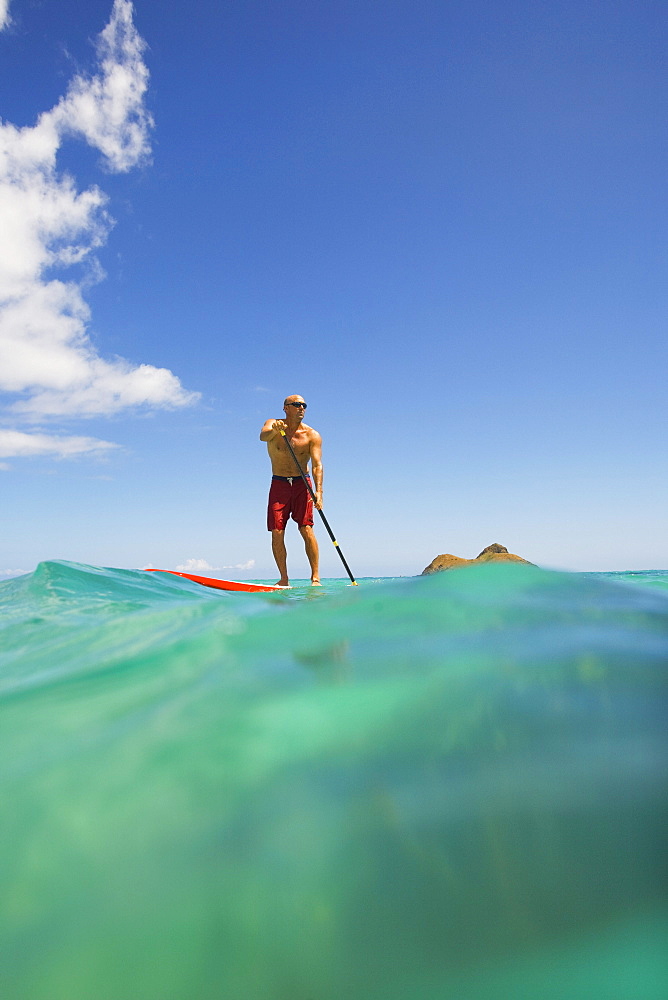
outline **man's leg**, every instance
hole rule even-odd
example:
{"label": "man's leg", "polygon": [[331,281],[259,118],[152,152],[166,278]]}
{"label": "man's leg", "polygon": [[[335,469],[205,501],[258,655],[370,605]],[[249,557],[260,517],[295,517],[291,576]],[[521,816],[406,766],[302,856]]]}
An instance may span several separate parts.
{"label": "man's leg", "polygon": [[272,541],[272,552],[280,574],[280,578],[277,584],[279,586],[289,586],[287,567],[287,552],[284,539],[285,530],[277,530],[275,529],[271,531]]}
{"label": "man's leg", "polygon": [[313,585],[320,585],[319,570],[319,552],[317,540],[312,525],[300,526],[299,530],[304,540],[306,553],[311,570],[311,581]]}

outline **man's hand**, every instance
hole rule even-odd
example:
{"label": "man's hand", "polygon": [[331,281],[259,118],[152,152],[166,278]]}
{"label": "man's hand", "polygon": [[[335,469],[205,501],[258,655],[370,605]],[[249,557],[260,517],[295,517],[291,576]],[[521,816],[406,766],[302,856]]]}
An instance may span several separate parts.
{"label": "man's hand", "polygon": [[276,435],[286,431],[287,426],[286,421],[279,419],[274,420],[270,417],[264,424],[260,433],[260,440],[267,443],[275,438]]}
{"label": "man's hand", "polygon": [[316,500],[315,505],[318,510],[321,510],[323,505],[323,491],[318,489],[315,493]]}

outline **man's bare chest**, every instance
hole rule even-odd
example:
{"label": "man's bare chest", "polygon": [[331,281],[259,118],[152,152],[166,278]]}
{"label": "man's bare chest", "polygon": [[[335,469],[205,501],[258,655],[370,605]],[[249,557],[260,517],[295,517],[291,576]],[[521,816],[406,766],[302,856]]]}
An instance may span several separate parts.
{"label": "man's bare chest", "polygon": [[289,441],[292,449],[300,462],[306,464],[310,457],[310,438],[308,434],[302,433],[298,433],[293,435],[288,435],[287,440],[281,435],[272,440],[269,444],[270,453],[278,462],[294,464],[287,442]]}
{"label": "man's bare chest", "polygon": [[[307,458],[310,453],[310,440],[307,434],[297,434],[293,436],[288,435],[287,438],[294,452],[301,458]],[[276,452],[278,454],[289,456],[290,452],[285,438],[281,436],[275,440]]]}

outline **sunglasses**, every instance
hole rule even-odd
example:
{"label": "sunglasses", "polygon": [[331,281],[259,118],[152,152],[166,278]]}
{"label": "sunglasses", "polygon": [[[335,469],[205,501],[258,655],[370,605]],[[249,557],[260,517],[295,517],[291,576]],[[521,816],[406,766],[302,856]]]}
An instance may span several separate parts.
{"label": "sunglasses", "polygon": [[296,408],[302,408],[306,409],[308,405],[304,402],[290,402],[286,405],[289,405]]}

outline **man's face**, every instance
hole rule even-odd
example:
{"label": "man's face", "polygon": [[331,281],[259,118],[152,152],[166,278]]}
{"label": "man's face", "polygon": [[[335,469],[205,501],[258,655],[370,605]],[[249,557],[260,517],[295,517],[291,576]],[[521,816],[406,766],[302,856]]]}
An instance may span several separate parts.
{"label": "man's face", "polygon": [[284,411],[287,416],[298,416],[301,420],[304,416],[307,405],[301,396],[296,395],[286,398],[284,405]]}

